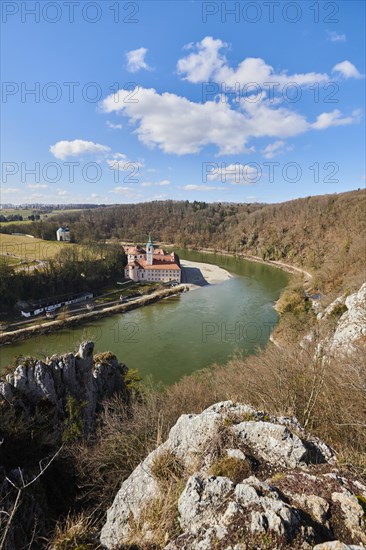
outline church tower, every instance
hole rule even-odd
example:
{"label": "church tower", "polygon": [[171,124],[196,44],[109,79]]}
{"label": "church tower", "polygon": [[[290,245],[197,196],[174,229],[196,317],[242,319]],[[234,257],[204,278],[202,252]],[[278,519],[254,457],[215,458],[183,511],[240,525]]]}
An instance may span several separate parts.
{"label": "church tower", "polygon": [[149,233],[149,239],[146,246],[146,257],[147,265],[153,265],[153,257],[154,249],[153,244],[151,239],[151,235]]}

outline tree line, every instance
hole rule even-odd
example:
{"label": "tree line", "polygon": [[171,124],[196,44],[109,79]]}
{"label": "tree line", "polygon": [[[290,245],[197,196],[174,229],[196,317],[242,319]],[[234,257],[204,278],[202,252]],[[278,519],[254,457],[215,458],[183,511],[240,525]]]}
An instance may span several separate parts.
{"label": "tree line", "polygon": [[0,299],[1,309],[5,312],[12,308],[17,302],[22,301],[26,302],[53,296],[78,293],[84,291],[97,291],[109,284],[123,278],[123,271],[126,264],[126,257],[122,247],[117,245],[102,246],[98,245],[88,246],[84,245],[79,247],[62,248],[56,257],[48,262],[40,269],[34,269],[28,272],[15,269],[4,260],[0,260]]}
{"label": "tree line", "polygon": [[[43,239],[55,239],[57,226],[70,225],[72,240],[79,243],[102,242],[109,240],[144,243],[150,231],[155,241],[182,248],[206,248],[231,253],[258,256],[265,260],[279,260],[307,268],[319,275],[319,284],[330,289],[335,278],[334,288],[341,286],[357,286],[363,273],[363,261],[365,254],[365,192],[361,190],[339,194],[312,196],[276,204],[242,203],[209,203],[202,201],[155,201],[148,203],[114,205],[79,211],[61,213],[50,221],[44,220],[27,224],[27,232]],[[8,226],[0,230],[11,232]]]}

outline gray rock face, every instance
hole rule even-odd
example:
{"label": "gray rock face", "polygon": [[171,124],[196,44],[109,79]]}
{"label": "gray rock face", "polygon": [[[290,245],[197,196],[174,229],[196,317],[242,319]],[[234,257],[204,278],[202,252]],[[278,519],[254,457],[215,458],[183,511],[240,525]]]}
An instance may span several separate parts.
{"label": "gray rock face", "polygon": [[323,347],[330,353],[335,354],[335,353],[348,354],[354,350],[355,344],[359,343],[365,339],[366,335],[366,283],[364,283],[359,290],[359,291],[347,297],[345,295],[338,298],[333,302],[322,312],[316,316],[319,321],[326,319],[330,316],[341,306],[345,306],[346,310],[340,317],[336,325],[334,332],[330,338],[323,343]]}
{"label": "gray rock face", "polygon": [[364,546],[356,545],[348,545],[341,542],[337,540],[338,541],[331,541],[320,544],[315,546],[313,550],[364,550],[365,548]]}
{"label": "gray rock face", "polygon": [[[150,454],[123,484],[107,514],[107,520],[101,532],[101,542],[104,547],[110,549],[129,544],[154,544],[167,550],[189,549],[196,550],[243,550],[251,547],[281,549],[300,548],[309,549],[318,543],[335,540],[340,532],[346,544],[362,545],[366,543],[365,520],[362,507],[356,495],[366,497],[366,488],[363,484],[339,475],[334,454],[327,445],[306,433],[294,418],[268,416],[247,405],[235,404],[229,401],[216,404],[197,415],[182,415],[172,429],[166,442]],[[158,503],[168,501],[172,494],[175,499],[170,508],[178,514],[172,523],[180,525],[178,530],[157,535],[159,525],[151,524],[149,511],[157,513]],[[181,476],[161,479],[156,471],[167,458],[177,460],[182,467]]]}
{"label": "gray rock face", "polygon": [[353,345],[355,343],[366,336],[366,283],[364,283],[358,292],[347,297],[345,303],[347,310],[340,318],[335,332],[332,339],[331,346],[333,351],[341,350],[352,351]]}
{"label": "gray rock face", "polygon": [[293,434],[286,426],[274,424],[269,422],[243,422],[233,427],[234,433],[254,450],[258,456],[270,464],[277,464],[279,460],[282,465],[290,468],[298,466],[301,467],[306,465],[306,460],[308,455],[308,451],[306,447],[299,437]]}
{"label": "gray rock face", "polygon": [[[42,458],[42,465],[59,447],[61,437],[74,437],[73,429],[76,425],[76,436],[92,432],[95,426],[96,414],[102,402],[117,392],[128,401],[129,396],[124,377],[126,370],[111,353],[105,353],[94,356],[94,345],[91,341],[81,344],[78,353],[51,357],[43,361],[30,358],[23,358],[12,374],[8,374],[5,380],[0,381],[0,402],[2,415],[1,436],[0,491],[1,510],[0,519],[0,531],[3,532],[8,518],[14,508],[17,492],[12,483],[19,487],[25,482],[34,480],[39,471],[38,459]],[[47,477],[42,475],[22,493],[21,504],[12,521],[4,545],[4,550],[12,550],[29,547],[29,542],[37,531],[37,538],[44,537],[50,533],[50,516],[59,514],[57,507],[53,508],[55,498],[49,489],[51,485],[55,495],[60,491],[69,491],[74,482],[67,471],[69,462],[65,461],[65,472],[58,481],[56,473],[52,474],[51,481],[47,481]],[[34,429],[34,440],[22,435],[19,443],[15,437],[18,424],[22,433],[22,420]],[[7,434],[7,423],[9,418],[11,428]],[[21,449],[18,456],[14,449]],[[68,410],[68,404],[73,411]],[[74,401],[69,402],[70,396]]]}
{"label": "gray rock face", "polygon": [[83,416],[85,433],[89,433],[93,429],[97,405],[115,393],[127,394],[126,388],[123,376],[127,368],[118,363],[116,357],[109,355],[109,360],[102,363],[95,361],[93,356],[94,342],[85,342],[80,345],[77,355],[67,354],[63,356],[53,356],[46,361],[25,359],[24,364],[20,364],[13,373],[6,376],[6,381],[0,380],[0,397],[9,402],[22,401],[25,407],[34,406],[39,400],[44,399],[52,403],[60,414],[64,412],[66,400],[69,395],[77,401],[84,403]]}

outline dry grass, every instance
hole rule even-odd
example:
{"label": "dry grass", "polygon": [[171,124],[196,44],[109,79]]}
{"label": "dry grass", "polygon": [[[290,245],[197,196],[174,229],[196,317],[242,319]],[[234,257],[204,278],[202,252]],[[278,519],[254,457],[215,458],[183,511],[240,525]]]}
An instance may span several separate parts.
{"label": "dry grass", "polygon": [[[310,433],[318,436],[335,449],[341,464],[351,466],[356,478],[366,476],[366,367],[361,349],[346,357],[322,357],[315,353],[317,340],[306,349],[294,345],[279,349],[271,345],[256,356],[233,358],[226,366],[214,367],[187,377],[162,391],[151,386],[145,387],[138,400],[127,405],[115,398],[106,404],[95,441],[77,443],[72,449],[78,474],[78,482],[82,491],[81,504],[102,526],[106,512],[123,481],[146,456],[166,439],[170,430],[182,413],[198,413],[216,402],[229,399],[235,402],[247,403],[259,410],[276,415],[295,415]],[[190,472],[184,471],[182,464],[170,453],[162,454],[153,466],[153,474],[163,488],[162,495],[146,508],[132,529],[131,542],[140,544],[149,525],[154,534],[154,540],[150,542],[158,548],[163,546],[167,538],[177,534],[177,501]],[[205,456],[211,455],[212,464],[211,475],[227,475],[235,481],[244,475],[245,461],[229,460],[224,450],[236,444],[228,439],[229,427],[223,424],[205,451]]]}
{"label": "dry grass", "polygon": [[137,519],[130,521],[131,532],[129,538],[129,543],[138,545],[139,548],[144,548],[144,541],[147,541],[149,549],[152,545],[159,548],[164,546],[170,539],[178,536],[181,532],[178,517],[178,500],[184,488],[188,475],[181,460],[177,457],[171,451],[167,450],[156,457],[151,468],[151,472],[160,487],[160,492],[154,500],[146,505]]}
{"label": "dry grass", "polygon": [[151,468],[151,472],[153,476],[159,483],[163,485],[172,483],[177,482],[183,478],[184,474],[184,466],[181,461],[174,453],[170,451],[166,451],[158,455],[155,459],[153,464]]}
{"label": "dry grass", "polygon": [[46,241],[41,239],[24,236],[9,235],[1,232],[0,237],[0,255],[2,256],[29,262],[36,260],[41,261],[55,258],[62,249],[66,247],[75,247],[75,244],[55,241]]}
{"label": "dry grass", "polygon": [[65,521],[57,524],[54,530],[52,538],[49,542],[48,547],[49,550],[94,550],[100,547],[98,543],[98,531],[92,518],[82,513],[82,514],[67,517]]}
{"label": "dry grass", "polygon": [[214,462],[210,467],[208,471],[209,475],[216,476],[222,476],[227,477],[235,483],[239,483],[252,474],[252,469],[250,464],[248,461],[239,458],[226,456],[219,459]]}
{"label": "dry grass", "polygon": [[143,401],[136,401],[128,406],[118,398],[111,399],[105,406],[100,419],[100,424],[94,441],[83,441],[74,445],[71,450],[79,471],[79,483],[84,495],[84,500],[94,511],[98,515],[103,516],[110,505],[123,480],[127,478],[140,461],[161,443],[166,433],[166,428],[162,426],[162,418],[163,396],[146,387]]}
{"label": "dry grass", "polygon": [[[347,358],[330,358],[326,361],[316,358],[314,352],[315,343],[306,351],[297,347],[282,349],[270,347],[260,354],[244,359],[239,357],[232,360],[227,366],[210,369],[184,379],[162,392],[150,387],[145,390],[143,399],[127,407],[117,399],[113,400],[105,407],[96,441],[79,443],[74,450],[79,476],[79,482],[85,493],[84,502],[102,518],[113,499],[122,482],[147,455],[167,438],[170,429],[182,413],[198,413],[213,403],[226,399],[249,404],[260,410],[279,415],[295,415],[310,433],[317,435],[335,448],[341,462],[353,464],[359,474],[366,473],[366,368],[361,351]],[[164,456],[156,467],[156,478],[175,480],[182,478],[181,467],[173,458]],[[215,461],[223,457],[220,449],[227,446],[225,425],[207,450]]]}
{"label": "dry grass", "polygon": [[169,540],[178,536],[181,532],[178,517],[178,499],[184,488],[185,481],[176,481],[164,486],[164,493],[157,497],[142,510],[137,521],[132,519],[130,523],[131,532],[129,536],[129,544],[139,549],[150,548],[163,548]]}

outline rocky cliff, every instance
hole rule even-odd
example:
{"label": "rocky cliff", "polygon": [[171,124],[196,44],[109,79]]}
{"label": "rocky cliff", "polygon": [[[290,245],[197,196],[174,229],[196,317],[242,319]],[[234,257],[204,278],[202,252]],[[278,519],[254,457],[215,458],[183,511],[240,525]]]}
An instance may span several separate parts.
{"label": "rocky cliff", "polygon": [[317,341],[317,348],[326,360],[330,360],[335,357],[349,356],[357,350],[363,350],[366,345],[366,283],[364,283],[357,292],[349,295],[346,293],[338,297],[326,307],[324,309],[319,302],[313,302],[312,306],[317,320],[316,327],[304,336],[300,344],[302,348],[307,348],[307,345]]}
{"label": "rocky cliff", "polygon": [[[60,454],[62,442],[70,443],[79,438],[90,435],[94,430],[98,413],[103,401],[118,393],[125,402],[130,398],[125,381],[126,367],[118,362],[117,358],[111,353],[105,353],[94,356],[94,344],[86,341],[80,345],[78,353],[50,357],[44,361],[28,358],[20,358],[14,372],[6,375],[5,380],[0,380],[0,547],[5,550],[16,550],[22,548],[31,548],[30,539],[37,538],[34,548],[45,547],[39,541],[48,535],[56,517],[67,514],[71,504],[76,498],[78,489],[72,461],[67,451]],[[48,470],[43,470],[52,457],[56,458]]]}
{"label": "rocky cliff", "polygon": [[332,317],[339,317],[335,326],[333,333],[325,343],[328,350],[332,354],[337,353],[346,354],[351,352],[355,349],[355,345],[365,344],[366,340],[366,283],[364,283],[359,290],[359,291],[348,296],[344,295],[339,297],[333,302],[322,312],[318,313],[317,320],[321,322]]}
{"label": "rocky cliff", "polygon": [[170,432],[168,439],[148,456],[123,483],[110,508],[101,535],[101,544],[109,549],[136,544],[169,550],[188,549],[192,550],[301,549],[315,549],[340,548],[363,548],[366,543],[365,522],[366,500],[366,486],[342,470],[332,450],[324,443],[305,432],[295,418],[269,416],[246,405],[228,401],[215,404],[199,414],[181,416]]}
{"label": "rocky cliff", "polygon": [[23,411],[28,409],[30,415],[33,408],[42,400],[54,406],[60,418],[64,416],[67,398],[72,397],[77,403],[82,404],[82,417],[85,435],[90,433],[94,426],[97,405],[117,392],[127,397],[127,392],[124,378],[127,368],[119,363],[116,357],[110,353],[93,356],[94,342],[85,342],[80,345],[78,353],[51,357],[45,361],[28,358],[22,358],[12,374],[7,374],[5,381],[0,379],[0,397],[10,404],[20,404]]}

